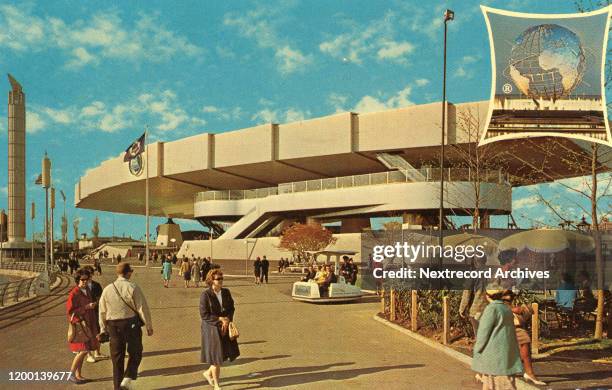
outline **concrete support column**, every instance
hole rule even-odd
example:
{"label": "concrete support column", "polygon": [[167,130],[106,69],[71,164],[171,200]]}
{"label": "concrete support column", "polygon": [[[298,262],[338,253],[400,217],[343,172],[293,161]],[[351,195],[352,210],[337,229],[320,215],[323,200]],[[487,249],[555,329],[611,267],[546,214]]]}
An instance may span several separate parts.
{"label": "concrete support column", "polygon": [[370,218],[359,217],[357,218],[350,218],[342,219],[340,233],[361,233],[364,228],[370,228]]}

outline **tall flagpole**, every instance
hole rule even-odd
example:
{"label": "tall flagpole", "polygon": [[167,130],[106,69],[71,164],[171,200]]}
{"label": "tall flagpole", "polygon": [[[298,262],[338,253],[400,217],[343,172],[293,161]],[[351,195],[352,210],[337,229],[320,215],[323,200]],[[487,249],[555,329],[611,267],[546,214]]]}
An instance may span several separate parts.
{"label": "tall flagpole", "polygon": [[145,265],[149,267],[149,239],[150,235],[149,230],[149,170],[148,147],[147,139],[148,137],[148,127],[149,126],[145,125],[145,136],[144,140],[145,148],[146,171],[145,192],[145,203],[146,225],[145,248]]}

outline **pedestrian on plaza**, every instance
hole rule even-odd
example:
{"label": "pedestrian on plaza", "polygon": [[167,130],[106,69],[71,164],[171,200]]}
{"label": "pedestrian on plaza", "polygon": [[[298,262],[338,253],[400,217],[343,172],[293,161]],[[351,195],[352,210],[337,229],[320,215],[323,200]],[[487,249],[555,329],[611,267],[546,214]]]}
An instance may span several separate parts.
{"label": "pedestrian on plaza", "polygon": [[264,279],[266,284],[268,284],[269,262],[266,256],[264,255],[262,260],[261,261],[261,275],[260,280],[263,285]]}
{"label": "pedestrian on plaza", "polygon": [[[87,285],[92,301],[96,303],[95,310],[95,322],[94,326],[95,330],[94,335],[100,334],[100,331],[98,322],[99,316],[99,302],[101,295],[103,291],[102,285],[93,279],[94,275],[94,268],[90,266],[83,267],[83,272],[89,276],[89,280]],[[101,345],[98,342],[98,347],[93,353],[89,352],[87,359],[87,363],[94,363],[100,360],[109,358],[109,356],[103,355],[100,350]]]}
{"label": "pedestrian on plaza", "polygon": [[163,260],[162,261],[162,273],[163,283],[165,288],[168,288],[169,282],[171,278],[172,272],[172,263],[169,259],[165,259]]}
{"label": "pedestrian on plaza", "polygon": [[284,259],[281,257],[278,263],[278,272],[279,274],[283,272],[284,264]]}
{"label": "pedestrian on plaza", "polygon": [[121,263],[122,262],[122,258],[121,254],[117,254],[117,263]]}
{"label": "pedestrian on plaza", "polygon": [[191,266],[189,261],[187,258],[183,258],[183,260],[180,267],[180,270],[183,276],[185,288],[189,288],[189,286],[191,278]]}
{"label": "pedestrian on plaza", "polygon": [[[474,337],[476,337],[478,326],[478,322],[484,310],[488,304],[486,293],[487,280],[483,277],[470,279],[468,280],[466,288],[463,292],[459,309],[459,314],[461,318],[465,318],[467,316],[473,329]],[[475,270],[483,270],[486,264],[487,258],[484,256],[480,258],[474,258],[474,266]]]}
{"label": "pedestrian on plaza", "polygon": [[88,382],[81,374],[82,367],[83,363],[89,352],[98,349],[99,344],[95,336],[97,333],[95,310],[97,305],[92,298],[87,286],[90,278],[89,273],[82,270],[78,270],[75,275],[75,280],[76,286],[70,291],[66,305],[68,321],[74,325],[75,333],[74,339],[69,344],[70,349],[75,355],[70,370],[71,374],[69,379],[72,383],[79,384]]}
{"label": "pedestrian on plaza", "polygon": [[215,390],[220,390],[219,383],[220,371],[224,360],[234,361],[240,354],[237,339],[229,339],[229,323],[233,321],[235,310],[234,302],[229,289],[223,287],[223,272],[219,269],[212,269],[207,276],[206,283],[208,287],[201,293],[199,310],[202,322],[201,326],[202,338],[201,362],[210,364],[209,368],[202,373],[204,377]]}
{"label": "pedestrian on plaza", "polygon": [[261,268],[261,261],[260,257],[257,257],[253,264],[255,280],[255,285],[260,284]]}
{"label": "pedestrian on plaza", "polygon": [[358,266],[355,264],[354,263],[353,258],[349,258],[349,264],[351,273],[350,276],[350,283],[351,285],[355,285],[357,280],[357,276],[359,271]]}
{"label": "pedestrian on plaza", "polygon": [[193,262],[191,266],[191,276],[194,283],[194,285],[197,289],[199,287],[200,279],[200,268],[198,265],[198,260],[194,261]]}
{"label": "pedestrian on plaza", "polygon": [[209,270],[210,272],[211,267],[211,263],[209,259],[205,257],[201,265],[201,280],[206,280]]}
{"label": "pedestrian on plaza", "polygon": [[476,372],[476,379],[483,383],[482,390],[516,389],[514,375],[523,373],[523,366],[521,362],[519,348],[517,341],[512,312],[509,306],[512,299],[512,292],[501,288],[500,284],[496,284],[487,288],[486,292],[489,303],[486,307],[480,319],[473,351],[472,369]]}
{"label": "pedestrian on plaza", "polygon": [[[142,343],[142,326],[146,327],[148,337],[153,335],[152,321],[148,305],[143,293],[139,286],[129,280],[134,272],[129,263],[119,263],[116,268],[117,280],[104,288],[100,302],[100,312],[99,319],[101,332],[107,332],[110,337],[110,348],[113,367],[113,377],[114,389],[132,389],[138,374],[138,367],[141,361],[143,348]],[[126,370],[125,361],[126,345],[129,358]]]}
{"label": "pedestrian on plaza", "polygon": [[99,275],[102,275],[101,262],[101,255],[100,258],[94,258],[93,268],[94,272],[98,272]]}
{"label": "pedestrian on plaza", "polygon": [[519,306],[514,306],[511,308],[514,318],[515,331],[519,348],[521,360],[525,369],[525,373],[523,375],[524,379],[528,382],[530,381],[536,385],[545,386],[545,382],[539,380],[535,374],[531,359],[531,339],[527,330],[527,325],[533,313],[532,309],[524,304]]}
{"label": "pedestrian on plaza", "polygon": [[114,253],[112,256],[112,264],[115,264],[116,260],[116,256]]}

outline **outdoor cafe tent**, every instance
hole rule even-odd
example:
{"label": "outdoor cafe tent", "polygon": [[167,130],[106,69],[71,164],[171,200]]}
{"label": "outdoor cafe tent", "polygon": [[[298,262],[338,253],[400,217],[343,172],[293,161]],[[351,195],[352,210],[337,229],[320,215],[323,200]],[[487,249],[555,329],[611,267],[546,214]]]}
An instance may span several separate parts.
{"label": "outdoor cafe tent", "polygon": [[515,248],[518,252],[528,249],[533,252],[546,254],[562,252],[567,249],[575,253],[588,253],[594,250],[594,241],[591,236],[573,231],[557,229],[540,229],[536,230],[529,230],[514,234],[499,241],[499,250],[502,251]]}

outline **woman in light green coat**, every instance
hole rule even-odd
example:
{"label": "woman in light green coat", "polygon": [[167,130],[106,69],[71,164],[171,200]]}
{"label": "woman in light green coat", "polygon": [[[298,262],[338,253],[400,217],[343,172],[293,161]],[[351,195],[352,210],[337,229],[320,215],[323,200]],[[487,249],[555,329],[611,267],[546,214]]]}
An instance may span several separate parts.
{"label": "woman in light green coat", "polygon": [[513,315],[509,305],[512,299],[512,292],[508,290],[487,290],[487,298],[491,301],[485,309],[480,319],[473,355],[472,369],[479,374],[478,378],[483,382],[483,390],[497,390],[516,389],[513,375],[522,373],[523,369],[513,321]]}

